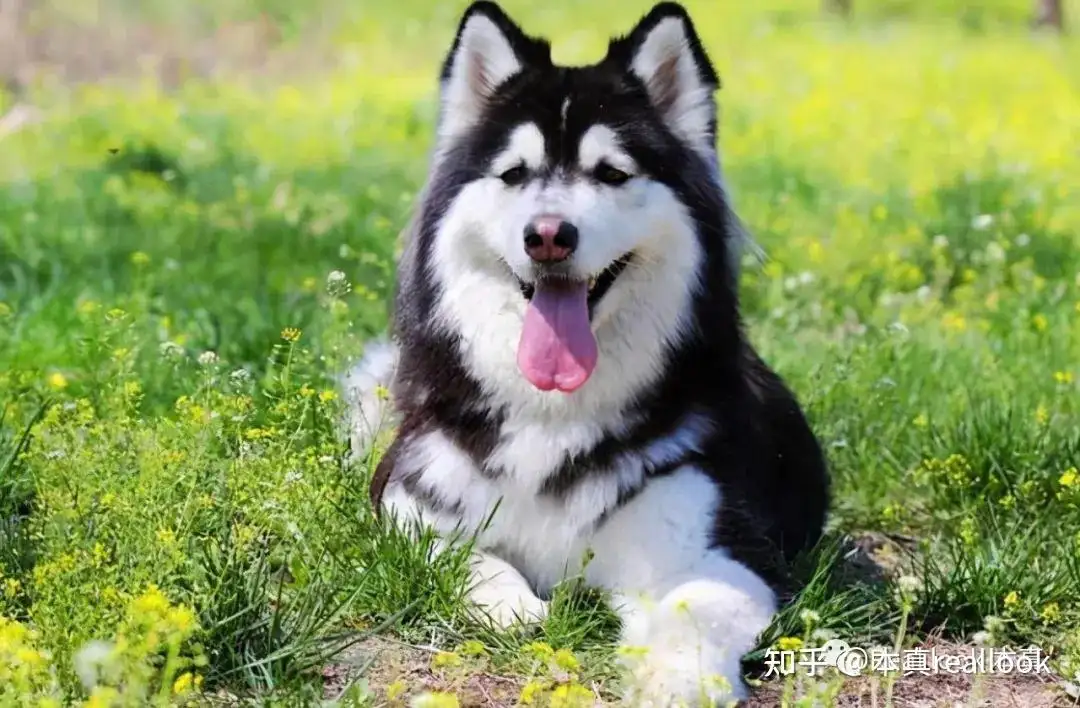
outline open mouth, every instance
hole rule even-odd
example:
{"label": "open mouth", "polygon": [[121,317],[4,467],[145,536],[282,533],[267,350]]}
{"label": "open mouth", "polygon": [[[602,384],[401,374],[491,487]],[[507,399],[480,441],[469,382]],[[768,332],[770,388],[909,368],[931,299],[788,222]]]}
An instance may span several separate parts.
{"label": "open mouth", "polygon": [[599,348],[591,324],[594,309],[629,263],[631,255],[626,255],[613,263],[593,279],[585,282],[560,275],[539,278],[535,283],[527,284],[519,280],[521,291],[528,303],[523,321],[521,336],[518,344],[517,361],[519,368],[532,385],[543,391],[559,390],[567,394],[581,387],[591,375],[597,363]]}
{"label": "open mouth", "polygon": [[[616,260],[599,274],[589,279],[587,300],[589,316],[591,318],[595,307],[612,286],[616,280],[629,264],[633,258],[633,253],[631,252]],[[532,301],[535,291],[535,284],[525,282],[518,278],[518,283],[522,293],[526,300]]]}

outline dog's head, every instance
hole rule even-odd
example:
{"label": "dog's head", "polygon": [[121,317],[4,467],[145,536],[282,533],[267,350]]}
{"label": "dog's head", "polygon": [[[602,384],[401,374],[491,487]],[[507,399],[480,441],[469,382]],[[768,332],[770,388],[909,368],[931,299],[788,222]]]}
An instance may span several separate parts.
{"label": "dog's head", "polygon": [[433,261],[454,261],[456,282],[443,288],[468,287],[465,280],[482,278],[493,296],[492,283],[502,283],[521,299],[516,336],[516,367],[536,389],[574,391],[590,377],[598,358],[597,327],[624,307],[648,308],[647,298],[657,299],[654,318],[676,314],[659,302],[704,277],[700,272],[702,218],[688,204],[720,189],[715,150],[717,77],[685,9],[668,1],[655,6],[629,34],[611,41],[605,58],[589,67],[562,67],[552,63],[549,42],[526,35],[495,3],[474,2],[465,12],[442,70],[436,165],[443,201]]}

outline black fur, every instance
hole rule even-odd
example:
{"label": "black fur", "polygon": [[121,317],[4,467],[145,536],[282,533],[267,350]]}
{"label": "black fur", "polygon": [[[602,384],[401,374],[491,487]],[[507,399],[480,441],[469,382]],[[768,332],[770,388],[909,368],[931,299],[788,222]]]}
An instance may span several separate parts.
{"label": "black fur", "polygon": [[[707,260],[695,306],[696,330],[670,353],[667,373],[653,388],[641,392],[632,406],[639,422],[623,435],[610,435],[584,455],[566,459],[545,483],[542,494],[558,497],[568,494],[584,477],[604,473],[615,457],[674,430],[689,411],[705,414],[716,426],[702,453],[650,471],[650,475],[668,474],[680,462],[692,462],[707,472],[723,489],[724,507],[718,513],[714,540],[779,588],[785,563],[819,539],[828,503],[829,485],[822,452],[793,394],[756,354],[744,335],[738,311],[737,287],[727,245],[739,228],[716,179],[714,166],[669,131],[651,104],[645,86],[627,70],[635,49],[655,25],[669,16],[683,20],[702,81],[716,89],[720,83],[684,8],[670,1],[657,5],[629,35],[611,41],[607,57],[592,67],[553,66],[547,41],[526,36],[493,2],[477,2],[466,11],[458,31],[478,12],[487,15],[509,38],[525,68],[496,89],[479,127],[445,148],[430,177],[400,265],[393,332],[402,353],[392,393],[404,419],[397,437],[378,467],[371,494],[377,507],[386,483],[405,483],[421,500],[430,499],[396,463],[401,449],[417,436],[438,428],[467,453],[487,476],[500,475],[486,461],[500,439],[504,413],[493,407],[462,361],[455,335],[437,329],[428,316],[439,296],[437,283],[426,273],[440,217],[465,185],[485,173],[489,160],[505,146],[510,130],[525,120],[536,122],[544,133],[552,169],[573,170],[580,135],[598,121],[613,126],[635,160],[648,175],[669,187],[690,210]],[[457,37],[441,73],[446,80],[460,42]],[[596,509],[597,525],[614,509]],[[572,98],[565,120],[560,112],[566,97]],[[640,490],[631,488],[622,494],[621,504]],[[715,140],[715,119],[709,130]]]}

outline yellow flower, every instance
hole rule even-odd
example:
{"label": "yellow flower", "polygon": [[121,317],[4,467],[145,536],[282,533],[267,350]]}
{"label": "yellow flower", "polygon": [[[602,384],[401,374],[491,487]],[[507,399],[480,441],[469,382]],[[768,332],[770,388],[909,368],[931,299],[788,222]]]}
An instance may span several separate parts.
{"label": "yellow flower", "polygon": [[555,688],[550,697],[550,703],[551,708],[574,708],[590,706],[594,703],[595,698],[592,692],[582,685],[575,683],[561,685]]}
{"label": "yellow flower", "polygon": [[1074,380],[1074,376],[1072,372],[1068,371],[1056,371],[1054,374],[1054,378],[1057,383],[1067,385],[1072,384]]}
{"label": "yellow flower", "polygon": [[47,382],[50,387],[56,390],[64,390],[68,385],[68,380],[64,375],[58,372],[55,372],[49,376]]}
{"label": "yellow flower", "polygon": [[313,277],[308,277],[303,280],[301,287],[303,291],[308,292],[313,292],[317,289],[318,285],[318,280]]}
{"label": "yellow flower", "polygon": [[305,384],[300,388],[299,393],[301,397],[308,398],[314,395],[315,393],[314,389]]}
{"label": "yellow flower", "polygon": [[577,659],[571,651],[567,649],[560,649],[555,652],[554,659],[555,663],[558,667],[567,671],[574,671],[579,669],[580,665]]}
{"label": "yellow flower", "polygon": [[524,685],[519,695],[519,699],[522,704],[529,705],[533,704],[538,696],[543,692],[544,688],[542,684],[535,680],[532,680]]}
{"label": "yellow flower", "polygon": [[324,403],[330,402],[336,399],[337,395],[335,391],[329,390],[323,390],[319,395],[319,400]]}
{"label": "yellow flower", "polygon": [[375,387],[375,391],[376,397],[380,400],[385,401],[390,398],[390,393],[388,388],[380,384]]}
{"label": "yellow flower", "polygon": [[462,664],[462,660],[460,656],[454,652],[440,651],[433,656],[432,665],[437,668],[454,667],[460,666]]}
{"label": "yellow flower", "polygon": [[399,678],[388,685],[386,689],[386,697],[388,701],[394,701],[406,691],[407,687],[404,681]]}
{"label": "yellow flower", "polygon": [[798,637],[788,637],[781,637],[777,642],[777,647],[782,651],[797,651],[803,647],[803,640]]}
{"label": "yellow flower", "polygon": [[1049,412],[1044,405],[1040,404],[1036,409],[1035,414],[1035,418],[1037,423],[1041,425],[1045,425],[1049,420]]}
{"label": "yellow flower", "polygon": [[183,672],[174,682],[173,687],[173,693],[178,695],[186,693],[192,689],[194,682],[194,676],[189,672]]}
{"label": "yellow flower", "polygon": [[538,660],[546,661],[554,657],[554,650],[547,642],[535,641],[525,647],[525,650]]}
{"label": "yellow flower", "polygon": [[1007,609],[1012,609],[1018,606],[1020,602],[1018,591],[1010,591],[1003,600],[1004,607]]}
{"label": "yellow flower", "polygon": [[286,327],[281,333],[281,338],[287,342],[293,343],[299,340],[302,334],[301,330],[293,327]]}
{"label": "yellow flower", "polygon": [[78,313],[84,315],[89,315],[94,313],[100,308],[100,304],[92,300],[86,300],[79,303],[76,308]]}
{"label": "yellow flower", "polygon": [[929,424],[928,416],[925,413],[921,413],[913,419],[912,424],[917,428],[922,429],[926,428]]}
{"label": "yellow flower", "polygon": [[1080,486],[1080,473],[1075,466],[1066,470],[1060,477],[1059,482],[1062,487],[1069,488]]}
{"label": "yellow flower", "polygon": [[445,692],[426,692],[415,697],[410,704],[412,708],[459,708],[460,704],[459,700],[454,694]]}
{"label": "yellow flower", "polygon": [[1058,603],[1054,602],[1051,602],[1044,606],[1040,615],[1041,618],[1045,624],[1054,624],[1060,620],[1061,616],[1061,612]]}
{"label": "yellow flower", "polygon": [[151,584],[143,594],[134,601],[133,608],[136,614],[144,615],[162,615],[169,609],[169,601],[156,585]]}
{"label": "yellow flower", "polygon": [[150,263],[150,257],[147,253],[140,251],[136,251],[130,256],[131,263],[137,266],[144,266]]}
{"label": "yellow flower", "polygon": [[468,640],[461,645],[457,650],[462,654],[468,656],[483,656],[487,654],[487,651],[483,643],[475,640]]}
{"label": "yellow flower", "polygon": [[84,708],[111,708],[116,702],[119,695],[117,689],[105,686],[96,686],[93,690],[89,698],[84,704]]}
{"label": "yellow flower", "polygon": [[183,633],[187,633],[195,626],[196,620],[193,611],[186,607],[181,606],[170,609],[168,613],[166,619],[173,628],[179,632]]}
{"label": "yellow flower", "polygon": [[966,318],[961,314],[949,312],[944,315],[942,319],[943,326],[947,329],[955,331],[964,331],[967,326]]}
{"label": "yellow flower", "polygon": [[1032,316],[1032,325],[1036,331],[1042,332],[1046,330],[1048,326],[1048,321],[1045,315],[1040,313]]}

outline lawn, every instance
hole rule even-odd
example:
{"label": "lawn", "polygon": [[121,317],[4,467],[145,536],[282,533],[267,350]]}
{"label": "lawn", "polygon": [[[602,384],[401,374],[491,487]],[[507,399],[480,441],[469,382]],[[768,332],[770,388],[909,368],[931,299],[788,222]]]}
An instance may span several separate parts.
{"label": "lawn", "polygon": [[[125,13],[107,1],[96,19],[72,1],[48,6],[35,27],[127,46],[127,27],[149,27],[156,47],[180,48],[169,82],[152,81],[93,47],[58,55],[71,76],[31,81],[22,96],[0,93],[0,113],[21,100],[37,107],[40,119],[0,137],[0,706],[246,704],[273,705],[591,705],[618,697],[613,618],[603,599],[566,582],[545,625],[532,632],[499,633],[468,620],[463,553],[430,558],[432,539],[411,540],[372,517],[365,487],[374,459],[350,460],[338,376],[386,326],[397,238],[422,183],[431,138],[436,73],[463,3],[314,1],[310,6],[251,0],[172,4],[159,0]],[[1028,30],[1026,1],[858,0],[851,22],[823,16],[816,0],[721,1],[686,2],[722,76],[720,151],[736,207],[766,256],[745,259],[741,286],[748,336],[797,392],[828,455],[836,486],[827,539],[805,568],[808,586],[747,656],[747,674],[762,681],[759,705],[801,705],[876,690],[880,705],[933,705],[915,700],[1020,695],[1020,706],[1074,700],[1080,673],[1080,42]],[[1053,673],[1037,677],[957,676],[767,677],[766,649],[820,646],[829,637],[862,647],[1038,647]],[[628,29],[649,2],[505,0],[504,6],[531,31],[553,35],[557,60],[598,59],[608,35]],[[230,32],[259,14],[274,31],[257,68],[248,57],[212,79],[201,75],[193,37],[223,60],[240,51]]]}

